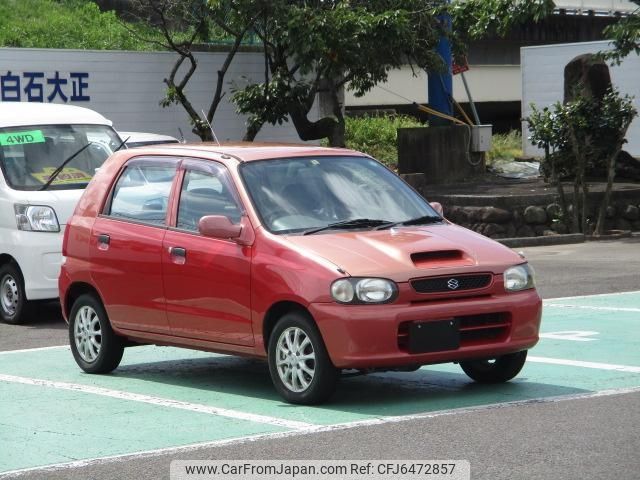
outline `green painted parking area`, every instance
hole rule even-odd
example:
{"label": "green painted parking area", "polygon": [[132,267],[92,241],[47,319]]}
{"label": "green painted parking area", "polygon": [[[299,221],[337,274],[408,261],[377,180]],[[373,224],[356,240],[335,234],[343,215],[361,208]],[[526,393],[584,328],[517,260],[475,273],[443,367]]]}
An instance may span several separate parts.
{"label": "green painted parking area", "polygon": [[113,374],[100,376],[84,374],[78,369],[67,347],[0,353],[0,473],[79,460],[136,453],[194,444],[297,431],[310,432],[327,426],[409,415],[551,397],[563,397],[640,387],[640,292],[549,300],[545,304],[540,344],[531,350],[529,360],[518,377],[508,384],[491,386],[474,384],[455,364],[429,366],[412,373],[383,373],[343,379],[336,395],[329,404],[316,407],[292,406],[281,401],[272,387],[266,364],[259,361],[179,349],[148,346],[127,349],[121,365]]}

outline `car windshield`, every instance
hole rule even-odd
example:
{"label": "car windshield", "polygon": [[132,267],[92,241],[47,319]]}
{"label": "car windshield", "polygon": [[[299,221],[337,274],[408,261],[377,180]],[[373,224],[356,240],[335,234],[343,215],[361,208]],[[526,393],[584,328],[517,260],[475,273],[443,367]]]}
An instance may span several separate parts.
{"label": "car windshield", "polygon": [[38,190],[44,186],[53,172],[66,160],[88,144],[90,145],[69,162],[55,178],[48,189],[52,190],[84,188],[109,155],[118,147],[121,141],[113,129],[105,125],[40,125],[36,126],[0,128],[0,166],[10,187],[20,190]]}
{"label": "car windshield", "polygon": [[385,167],[376,161],[365,157],[345,156],[341,157],[311,157],[247,162],[241,166],[241,174],[254,205],[267,229],[274,233],[316,233],[335,229],[382,228],[386,224],[400,223],[416,219],[441,219],[425,200]]}

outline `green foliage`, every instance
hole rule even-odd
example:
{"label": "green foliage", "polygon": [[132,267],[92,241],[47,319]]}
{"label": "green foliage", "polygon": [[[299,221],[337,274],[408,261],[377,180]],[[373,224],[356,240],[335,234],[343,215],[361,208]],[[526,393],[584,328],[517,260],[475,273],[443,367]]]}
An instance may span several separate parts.
{"label": "green foliage", "polygon": [[453,25],[452,42],[455,56],[460,56],[465,54],[470,41],[479,39],[489,36],[495,36],[504,37],[515,27],[532,20],[538,22],[552,13],[555,7],[554,0],[459,0],[451,3],[450,7],[443,6],[443,10],[450,13]]}
{"label": "green foliage", "polygon": [[614,49],[603,53],[604,58],[614,63],[619,65],[624,58],[634,51],[636,55],[640,55],[640,0],[629,0],[639,6],[632,14],[622,18],[617,22],[605,28],[604,35],[613,41]]}
{"label": "green foliage", "polygon": [[494,134],[492,137],[492,143],[491,148],[487,153],[487,161],[490,163],[499,159],[513,159],[522,156],[522,136],[520,131],[516,130],[513,130],[506,134]]}
{"label": "green foliage", "polygon": [[[140,40],[124,27],[114,12],[101,12],[95,3],[85,0],[3,0],[0,4],[0,47],[91,49],[102,50],[108,49],[121,50],[151,50],[159,48]],[[130,28],[141,35],[161,39],[160,33],[148,26],[139,24],[131,24]]]}
{"label": "green foliage", "polygon": [[363,152],[391,167],[395,167],[398,161],[397,150],[397,128],[422,127],[426,126],[413,117],[398,115],[392,116],[374,116],[346,117],[346,147]]}

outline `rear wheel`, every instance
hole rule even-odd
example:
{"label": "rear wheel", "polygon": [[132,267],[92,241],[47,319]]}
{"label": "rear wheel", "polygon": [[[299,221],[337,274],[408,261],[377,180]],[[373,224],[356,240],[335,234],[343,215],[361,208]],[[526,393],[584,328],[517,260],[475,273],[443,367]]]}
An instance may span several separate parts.
{"label": "rear wheel", "polygon": [[26,298],[24,286],[24,280],[20,271],[14,264],[9,263],[0,266],[0,318],[5,322],[11,324],[20,324],[24,322],[28,313],[30,305]]}
{"label": "rear wheel", "polygon": [[93,294],[83,294],[74,303],[69,316],[69,335],[71,348],[74,358],[81,369],[88,373],[107,373],[117,368],[122,358],[124,350],[124,344],[123,339],[115,334],[112,329],[105,310],[100,301]]}
{"label": "rear wheel", "polygon": [[460,362],[460,366],[467,375],[478,383],[502,383],[510,380],[516,376],[524,366],[527,356],[527,350],[505,355],[493,359],[473,360]]}
{"label": "rear wheel", "polygon": [[339,376],[339,370],[335,368],[330,359],[320,333],[314,323],[306,314],[299,312],[293,312],[284,315],[278,322],[272,332],[269,340],[268,351],[269,368],[274,385],[279,394],[288,402],[296,404],[318,404],[328,399],[334,392]]}

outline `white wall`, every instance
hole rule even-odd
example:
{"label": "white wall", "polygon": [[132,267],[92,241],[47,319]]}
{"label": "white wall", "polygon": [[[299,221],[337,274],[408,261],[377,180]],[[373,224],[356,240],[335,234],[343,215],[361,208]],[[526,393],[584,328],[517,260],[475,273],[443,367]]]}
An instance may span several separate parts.
{"label": "white wall", "polygon": [[[534,103],[540,109],[563,99],[564,89],[564,67],[576,56],[587,53],[594,53],[607,49],[608,42],[586,42],[580,43],[521,48],[522,84],[522,118],[529,116],[531,112],[530,104]],[[610,72],[613,84],[620,92],[635,96],[634,103],[636,107],[640,112],[640,56],[632,54],[623,61],[621,66],[610,67]],[[640,120],[637,116],[629,129],[626,137],[629,143],[625,144],[624,149],[634,156],[640,156]],[[529,135],[527,122],[523,122],[523,148],[526,155],[539,156],[543,153],[526,139]]]}
{"label": "white wall", "polygon": [[[516,65],[485,65],[479,66],[471,65],[469,71],[465,72],[465,76],[469,85],[474,102],[488,102],[521,101],[520,67]],[[428,103],[427,76],[423,70],[415,69],[415,77],[410,67],[406,66],[401,69],[391,71],[387,82],[381,85],[385,88],[419,103]],[[352,92],[347,91],[345,95],[345,102],[347,106],[379,106],[409,103],[401,98],[379,87],[375,87],[362,98],[356,98]],[[467,102],[468,98],[460,75],[454,75],[453,80],[453,96],[459,102]]]}
{"label": "white wall", "polygon": [[[176,57],[173,52],[132,52],[1,48],[0,53],[0,76],[15,75],[20,77],[21,101],[27,101],[25,90],[28,79],[24,77],[24,72],[43,72],[45,77],[39,80],[43,85],[45,103],[54,86],[46,83],[58,70],[60,79],[66,79],[68,83],[62,87],[68,98],[68,103],[93,109],[112,120],[116,129],[124,131],[143,131],[178,136],[178,126],[190,141],[198,138],[192,134],[188,117],[180,104],[162,108],[158,102],[164,97],[165,85],[162,80],[168,76]],[[261,54],[241,52],[237,54],[226,76],[224,89],[226,93],[214,118],[213,127],[220,140],[240,140],[245,132],[245,119],[235,113],[235,106],[229,102],[231,81],[243,82],[242,75],[259,82],[264,76],[264,61]],[[199,65],[186,93],[196,109],[207,110],[216,85],[218,68],[225,59],[225,53],[197,53]],[[282,126],[264,126],[256,140],[301,142],[292,124],[286,123]],[[71,101],[72,85],[71,72],[89,72],[88,85],[84,93],[90,97],[90,101]],[[16,86],[6,80],[0,84],[0,92],[13,97],[15,91],[7,87]],[[53,103],[65,103],[57,95]],[[0,101],[7,100],[0,95]]]}

